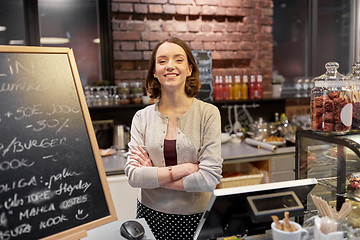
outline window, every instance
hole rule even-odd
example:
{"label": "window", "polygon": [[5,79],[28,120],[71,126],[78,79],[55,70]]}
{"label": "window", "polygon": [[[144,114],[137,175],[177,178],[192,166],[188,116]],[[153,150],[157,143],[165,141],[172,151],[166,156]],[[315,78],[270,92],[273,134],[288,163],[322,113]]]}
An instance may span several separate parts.
{"label": "window", "polygon": [[73,49],[82,84],[85,85],[91,85],[100,80],[109,80],[111,84],[113,82],[112,65],[108,63],[112,61],[111,34],[109,20],[109,8],[110,0],[98,1],[100,0],[59,0],[55,1],[51,0],[2,0],[0,3],[0,44],[7,45],[38,45],[46,47],[68,47]]}
{"label": "window", "polygon": [[279,73],[285,77],[285,83],[293,83],[297,77],[307,77],[312,78],[322,74],[326,71],[324,67],[327,62],[334,61],[340,64],[339,72],[347,74],[351,69],[354,60],[351,59],[351,38],[351,22],[354,21],[351,15],[352,8],[351,1],[315,0],[311,1],[307,0],[274,0],[274,21],[273,25],[274,39],[274,67]]}
{"label": "window", "polygon": [[25,41],[25,32],[24,17],[22,14],[18,14],[24,12],[22,0],[2,0],[0,3],[0,45],[24,45]]}
{"label": "window", "polygon": [[69,47],[73,49],[82,84],[85,85],[91,84],[94,82],[98,82],[101,78],[100,64],[99,29],[97,18],[97,4],[96,0],[78,0],[74,1],[70,0],[59,0],[55,1],[49,0],[38,0],[39,15],[40,23],[40,40],[41,46],[61,46]]}

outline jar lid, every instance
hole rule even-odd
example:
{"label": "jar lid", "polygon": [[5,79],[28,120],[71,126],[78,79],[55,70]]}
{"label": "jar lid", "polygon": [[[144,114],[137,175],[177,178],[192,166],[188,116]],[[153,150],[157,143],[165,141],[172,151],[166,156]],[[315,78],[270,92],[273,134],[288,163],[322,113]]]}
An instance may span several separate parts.
{"label": "jar lid", "polygon": [[345,81],[341,81],[337,80],[335,81],[314,81],[314,86],[317,87],[344,87],[349,86],[349,82]]}
{"label": "jar lid", "polygon": [[142,87],[142,85],[143,83],[139,81],[133,81],[135,82],[131,82],[130,85],[132,87]]}
{"label": "jar lid", "polygon": [[355,62],[352,66],[352,72],[346,76],[347,80],[350,81],[360,81],[360,62]]}
{"label": "jar lid", "polygon": [[128,88],[129,86],[129,82],[119,82],[118,85],[118,87],[123,88]]}
{"label": "jar lid", "polygon": [[313,82],[324,81],[343,81],[345,80],[345,76],[337,71],[339,64],[336,62],[329,62],[325,64],[326,71],[324,74],[313,79]]}
{"label": "jar lid", "polygon": [[348,82],[349,86],[360,86],[360,80],[356,80],[352,79],[354,80],[349,80]]}
{"label": "jar lid", "polygon": [[120,94],[118,95],[120,99],[127,99],[131,97],[131,95],[129,94]]}
{"label": "jar lid", "polygon": [[141,98],[143,95],[143,93],[133,93],[132,96],[134,98]]}

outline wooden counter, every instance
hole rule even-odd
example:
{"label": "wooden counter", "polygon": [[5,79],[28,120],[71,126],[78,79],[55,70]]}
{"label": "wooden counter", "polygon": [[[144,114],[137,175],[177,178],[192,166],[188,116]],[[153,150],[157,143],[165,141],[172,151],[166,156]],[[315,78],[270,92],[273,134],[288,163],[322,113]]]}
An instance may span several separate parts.
{"label": "wooden counter", "polygon": [[229,142],[222,145],[222,156],[224,159],[224,170],[234,168],[235,170],[235,166],[242,163],[252,163],[256,167],[266,173],[267,177],[266,175],[262,182],[275,182],[295,179],[295,147],[280,147],[275,151],[271,151],[259,148],[254,147],[249,145],[244,142],[238,143],[233,143]]}

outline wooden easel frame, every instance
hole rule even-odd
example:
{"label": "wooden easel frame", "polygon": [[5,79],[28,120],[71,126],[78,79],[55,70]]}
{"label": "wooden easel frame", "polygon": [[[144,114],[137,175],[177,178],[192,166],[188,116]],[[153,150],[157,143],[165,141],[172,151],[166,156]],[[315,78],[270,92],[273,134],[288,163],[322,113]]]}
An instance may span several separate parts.
{"label": "wooden easel frame", "polygon": [[92,149],[95,159],[99,175],[107,205],[110,215],[82,225],[43,238],[43,240],[63,240],[80,239],[87,236],[86,231],[100,226],[113,221],[117,220],[116,212],[114,206],[111,196],[102,160],[96,138],[89,112],[86,102],[74,56],[72,49],[67,48],[47,47],[11,46],[0,46],[0,53],[50,53],[67,54],[78,97],[83,114]]}

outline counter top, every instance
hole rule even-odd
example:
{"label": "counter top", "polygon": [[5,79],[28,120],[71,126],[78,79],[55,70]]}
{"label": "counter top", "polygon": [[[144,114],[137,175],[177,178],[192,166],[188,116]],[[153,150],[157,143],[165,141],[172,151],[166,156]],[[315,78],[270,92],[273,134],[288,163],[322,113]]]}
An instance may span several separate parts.
{"label": "counter top", "polygon": [[118,153],[113,155],[102,157],[104,168],[107,176],[115,175],[124,174],[124,166],[126,162],[125,152],[118,152]]}
{"label": "counter top", "polygon": [[[280,147],[275,151],[271,151],[259,148],[254,147],[249,145],[244,142],[236,143],[228,142],[223,144],[222,145],[222,156],[225,161],[237,160],[253,158],[261,158],[278,155],[286,154],[295,152],[295,147]],[[107,176],[113,175],[124,174],[124,167],[126,160],[124,152],[118,152],[120,153],[109,156],[103,157],[103,162],[105,170]]]}
{"label": "counter top", "polygon": [[290,147],[280,147],[276,150],[272,152],[273,151],[266,150],[261,148],[257,148],[248,144],[244,142],[236,143],[228,142],[224,144],[222,144],[222,156],[224,159],[224,161],[228,160],[241,159],[248,158],[252,158],[268,156],[280,155],[282,154],[293,153],[295,152],[295,148],[294,146]]}
{"label": "counter top", "polygon": [[[82,240],[97,240],[101,239],[114,240],[125,240],[127,239],[123,237],[120,232],[120,229],[121,225],[126,221],[123,221],[117,220],[95,228],[87,231],[87,235],[84,239],[83,237]],[[131,220],[136,221],[140,223],[144,228],[145,232],[144,237],[141,239],[155,240],[155,238],[148,225],[145,219],[143,218],[139,218],[141,219],[128,219]]]}

